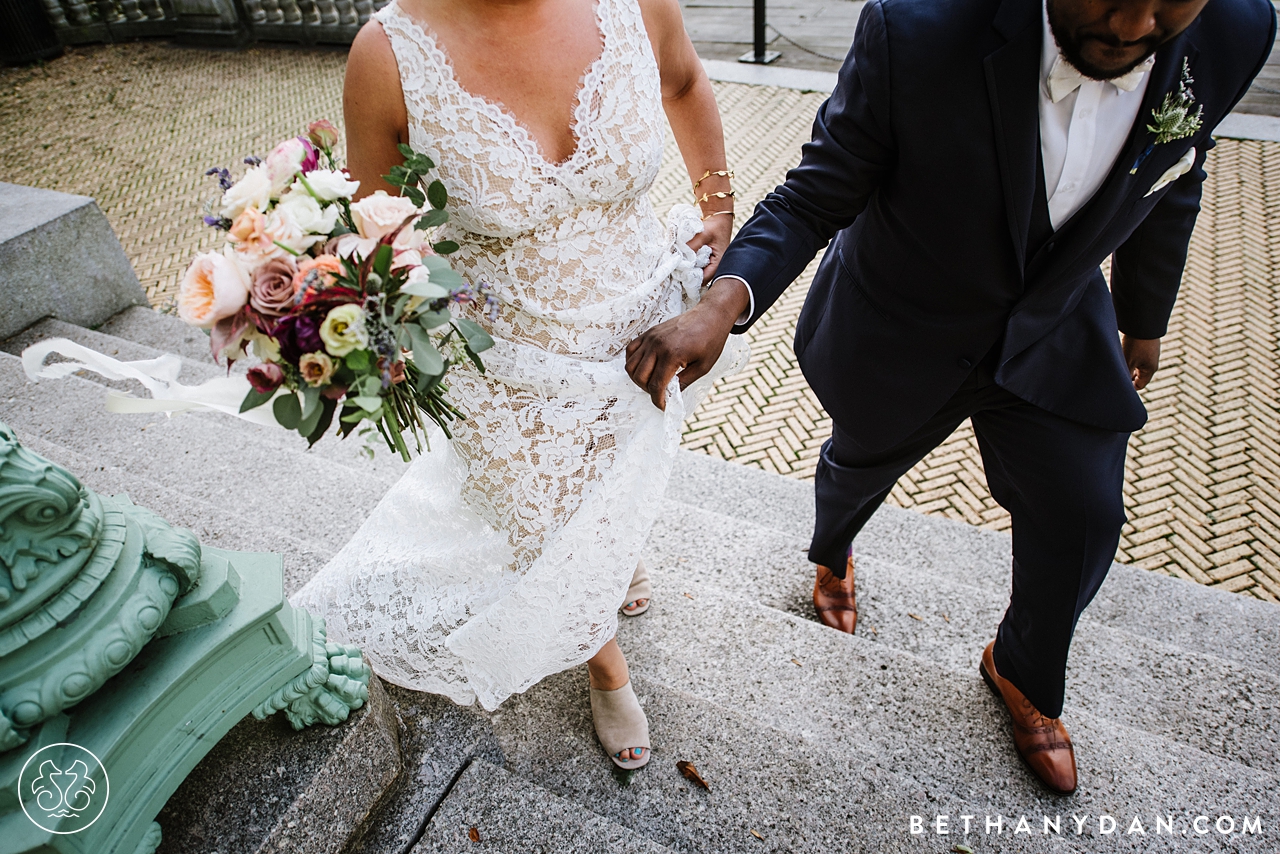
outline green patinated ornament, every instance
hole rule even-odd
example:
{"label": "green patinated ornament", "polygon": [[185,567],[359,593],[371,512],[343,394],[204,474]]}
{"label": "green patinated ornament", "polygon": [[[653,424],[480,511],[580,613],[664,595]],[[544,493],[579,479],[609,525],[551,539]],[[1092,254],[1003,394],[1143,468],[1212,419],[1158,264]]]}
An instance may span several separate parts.
{"label": "green patinated ornament", "polygon": [[[153,820],[170,795],[219,738],[249,712],[260,718],[283,710],[295,730],[315,723],[338,724],[367,701],[370,672],[357,648],[327,642],[323,622],[284,600],[279,557],[201,548],[195,536],[121,496],[98,496],[59,466],[23,448],[12,431],[0,423],[0,854],[89,851],[105,854],[151,854],[159,844],[162,828]],[[83,783],[87,792],[110,793],[96,822],[74,833],[38,826],[26,811],[34,793],[19,790],[29,758],[60,743],[91,750],[110,780],[97,780],[90,768]],[[40,754],[63,774],[58,754]]]}

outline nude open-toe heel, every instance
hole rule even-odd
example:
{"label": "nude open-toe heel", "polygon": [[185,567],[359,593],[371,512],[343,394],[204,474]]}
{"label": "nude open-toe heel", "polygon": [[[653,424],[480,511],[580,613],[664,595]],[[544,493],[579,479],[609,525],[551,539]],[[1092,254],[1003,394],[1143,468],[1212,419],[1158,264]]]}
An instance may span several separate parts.
{"label": "nude open-toe heel", "polygon": [[[629,682],[621,688],[609,691],[590,688],[590,698],[596,732],[602,745],[615,765],[626,770],[637,769],[647,764],[651,756],[647,718],[640,706],[631,683]],[[617,757],[623,750],[643,748],[641,758],[624,761]]]}
{"label": "nude open-toe heel", "polygon": [[[639,560],[634,574],[624,600],[624,604],[621,610],[625,616],[633,617],[638,616],[646,612],[651,604],[652,594],[652,588],[647,570],[643,560]],[[644,604],[633,608],[627,607],[642,599],[645,600]]]}

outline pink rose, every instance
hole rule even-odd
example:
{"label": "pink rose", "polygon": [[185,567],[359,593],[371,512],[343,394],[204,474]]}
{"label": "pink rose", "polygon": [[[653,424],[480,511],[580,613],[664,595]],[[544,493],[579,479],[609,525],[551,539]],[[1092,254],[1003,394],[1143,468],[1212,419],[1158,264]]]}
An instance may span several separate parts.
{"label": "pink rose", "polygon": [[247,377],[254,390],[261,394],[267,394],[273,392],[283,384],[285,377],[283,370],[277,364],[269,362],[250,368],[247,373]]}
{"label": "pink rose", "polygon": [[198,254],[184,276],[177,299],[179,317],[187,323],[202,328],[211,328],[219,321],[233,316],[247,303],[249,290],[249,280],[244,270],[237,261],[225,254],[211,252]]}
{"label": "pink rose", "polygon": [[298,269],[292,258],[274,258],[263,263],[254,273],[249,292],[249,304],[263,315],[269,317],[279,317],[292,307],[297,290],[295,279]]}
{"label": "pink rose", "polygon": [[292,182],[299,172],[305,173],[318,167],[318,153],[310,141],[303,137],[296,137],[284,141],[275,147],[264,161],[267,176],[271,182],[272,197],[279,196]]}
{"label": "pink rose", "polygon": [[337,128],[327,120],[318,120],[311,123],[308,127],[308,138],[314,145],[323,150],[331,150],[336,144],[339,137]]}

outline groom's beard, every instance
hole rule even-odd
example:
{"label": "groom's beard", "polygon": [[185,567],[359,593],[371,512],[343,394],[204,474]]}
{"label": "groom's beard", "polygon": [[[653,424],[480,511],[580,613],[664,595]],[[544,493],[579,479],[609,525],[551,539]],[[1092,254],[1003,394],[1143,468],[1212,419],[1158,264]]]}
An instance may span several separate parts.
{"label": "groom's beard", "polygon": [[[1163,43],[1174,37],[1177,33],[1157,33],[1133,42],[1125,42],[1109,32],[1093,33],[1083,32],[1079,29],[1073,32],[1059,20],[1053,0],[1048,0],[1047,7],[1050,30],[1063,56],[1075,69],[1088,78],[1102,81],[1114,79],[1123,76],[1152,56]],[[1117,69],[1105,69],[1091,63],[1082,56],[1082,49],[1090,40],[1115,49],[1141,45],[1145,48],[1138,58]]]}

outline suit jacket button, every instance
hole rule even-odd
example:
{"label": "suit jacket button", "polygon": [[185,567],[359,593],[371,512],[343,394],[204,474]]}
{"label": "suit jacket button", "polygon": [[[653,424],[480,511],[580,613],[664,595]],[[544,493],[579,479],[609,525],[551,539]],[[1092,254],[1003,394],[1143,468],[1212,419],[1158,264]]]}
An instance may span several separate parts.
{"label": "suit jacket button", "polygon": [[972,363],[969,359],[961,358],[957,361],[960,368],[967,369],[972,367]]}

